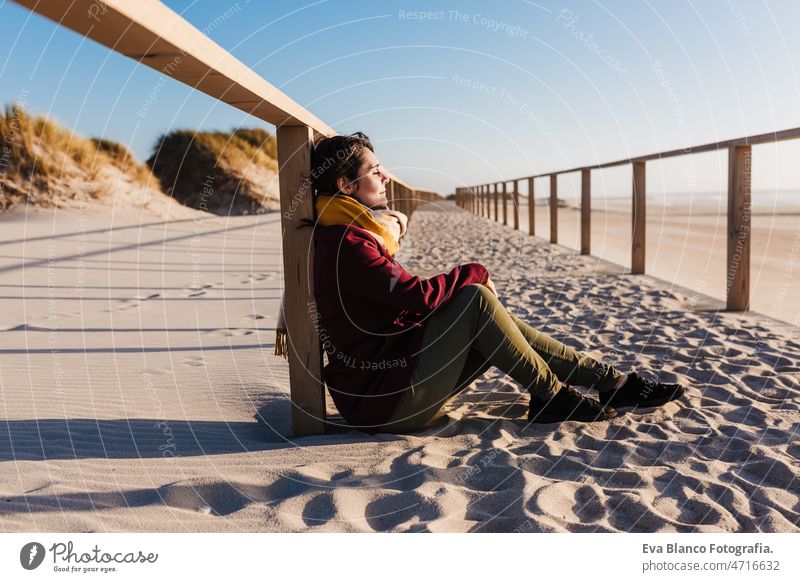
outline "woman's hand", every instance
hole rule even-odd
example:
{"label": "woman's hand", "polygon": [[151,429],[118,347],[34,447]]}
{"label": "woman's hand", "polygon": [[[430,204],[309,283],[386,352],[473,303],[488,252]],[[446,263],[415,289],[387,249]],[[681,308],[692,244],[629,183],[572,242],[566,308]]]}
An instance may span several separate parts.
{"label": "woman's hand", "polygon": [[485,286],[489,288],[497,298],[498,294],[494,284],[490,277],[488,277]]}

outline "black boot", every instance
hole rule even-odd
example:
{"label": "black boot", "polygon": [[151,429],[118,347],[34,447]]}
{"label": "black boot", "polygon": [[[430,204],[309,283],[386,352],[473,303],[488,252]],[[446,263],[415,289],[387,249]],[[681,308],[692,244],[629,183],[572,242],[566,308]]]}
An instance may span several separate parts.
{"label": "black boot", "polygon": [[679,384],[666,384],[655,381],[644,379],[635,372],[630,372],[624,386],[618,389],[600,393],[598,398],[603,405],[612,405],[618,407],[630,406],[649,407],[658,406],[681,397],[685,392],[685,388]]}
{"label": "black boot", "polygon": [[616,412],[613,408],[601,405],[598,401],[583,395],[570,386],[564,385],[552,398],[543,400],[532,396],[530,401],[528,419],[531,423],[550,423],[571,420],[585,422],[610,419],[616,416]]}

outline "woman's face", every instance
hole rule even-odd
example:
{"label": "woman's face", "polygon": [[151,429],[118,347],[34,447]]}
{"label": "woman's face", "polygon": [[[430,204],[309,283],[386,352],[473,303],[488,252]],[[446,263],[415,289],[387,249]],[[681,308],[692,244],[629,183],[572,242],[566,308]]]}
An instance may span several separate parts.
{"label": "woman's face", "polygon": [[388,199],[386,193],[386,184],[389,179],[379,161],[373,152],[367,148],[363,148],[360,155],[362,164],[359,170],[358,185],[354,182],[347,184],[346,178],[339,178],[339,188],[343,193],[353,196],[366,206],[375,209],[388,207]]}

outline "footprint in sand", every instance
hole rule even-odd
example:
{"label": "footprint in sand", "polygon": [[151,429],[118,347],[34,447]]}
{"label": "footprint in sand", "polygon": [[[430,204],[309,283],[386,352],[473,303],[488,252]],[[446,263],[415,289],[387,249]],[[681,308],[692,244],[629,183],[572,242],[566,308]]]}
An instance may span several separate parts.
{"label": "footprint in sand", "polygon": [[528,503],[528,509],[535,514],[550,516],[556,520],[566,522],[567,529],[571,531],[576,526],[582,526],[588,523],[595,523],[604,519],[608,513],[603,501],[603,493],[597,486],[568,482],[562,482],[546,485],[539,489],[532,497]]}
{"label": "footprint in sand", "polygon": [[203,357],[190,357],[183,360],[182,363],[183,365],[191,367],[203,367],[207,364]]}
{"label": "footprint in sand", "polygon": [[213,330],[206,333],[208,335],[218,337],[238,337],[250,335],[254,333],[254,330],[250,329],[240,328],[221,328],[219,329]]}
{"label": "footprint in sand", "polygon": [[374,530],[379,531],[394,530],[405,523],[411,526],[426,522],[432,521],[442,516],[441,508],[434,502],[429,500],[414,490],[399,493],[384,495],[367,504],[365,513],[367,521]]}
{"label": "footprint in sand", "polygon": [[196,479],[164,485],[158,489],[159,496],[165,504],[173,507],[211,515],[220,516],[232,514],[256,502],[264,501],[263,489],[251,485],[229,482],[212,482]]}
{"label": "footprint in sand", "polygon": [[173,374],[173,370],[170,368],[149,367],[145,368],[141,371],[141,376],[162,376],[169,375]]}
{"label": "footprint in sand", "polygon": [[259,314],[250,314],[243,317],[242,316],[242,321],[254,321],[261,320],[266,318],[266,316]]}
{"label": "footprint in sand", "polygon": [[207,290],[212,288],[214,286],[211,284],[204,284],[206,285],[188,287],[184,288],[184,292],[190,293],[186,296],[191,297],[196,296],[204,294]]}

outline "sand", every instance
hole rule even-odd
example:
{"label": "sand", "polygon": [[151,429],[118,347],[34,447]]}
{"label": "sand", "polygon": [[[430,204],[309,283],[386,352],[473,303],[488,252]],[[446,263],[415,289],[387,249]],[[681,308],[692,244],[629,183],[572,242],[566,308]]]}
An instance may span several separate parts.
{"label": "sand", "polygon": [[544,331],[594,355],[687,384],[687,398],[647,412],[624,412],[610,422],[526,426],[527,397],[513,380],[494,368],[448,406],[446,421],[417,435],[367,435],[354,431],[294,439],[289,435],[288,364],[273,355],[275,313],[282,289],[280,218],[277,213],[249,217],[112,215],[109,208],[0,215],[0,531],[512,531],[533,532],[700,531],[795,532],[800,530],[798,339],[792,326],[762,315],[718,312],[719,301],[647,276],[623,275],[620,267],[489,223],[447,203],[417,211],[398,260],[421,275],[450,269],[456,263],[477,260],[488,266],[508,309]]}
{"label": "sand", "polygon": [[[649,201],[647,208],[645,273],[724,301],[726,294],[727,254],[727,210],[724,202],[675,203],[667,206],[657,201]],[[752,209],[751,258],[751,309],[794,325],[800,324],[800,303],[792,299],[800,293],[800,206],[774,206],[754,204]],[[592,255],[631,269],[631,200],[610,199],[595,201],[592,216]],[[574,207],[559,209],[559,243],[569,248],[580,250],[580,211]],[[549,241],[549,208],[537,206],[535,210],[535,234]],[[528,208],[526,204],[520,206],[520,230],[528,233]],[[513,214],[509,203],[508,223],[513,229]]]}

